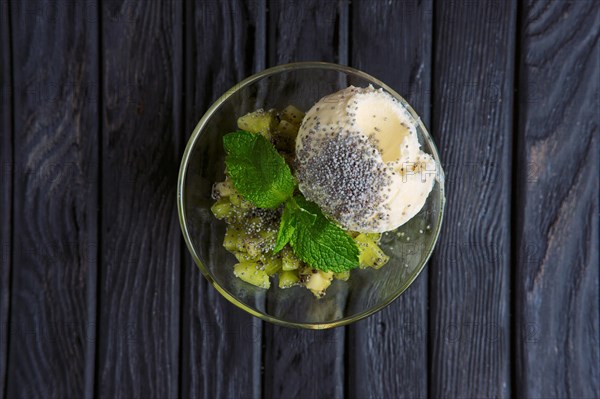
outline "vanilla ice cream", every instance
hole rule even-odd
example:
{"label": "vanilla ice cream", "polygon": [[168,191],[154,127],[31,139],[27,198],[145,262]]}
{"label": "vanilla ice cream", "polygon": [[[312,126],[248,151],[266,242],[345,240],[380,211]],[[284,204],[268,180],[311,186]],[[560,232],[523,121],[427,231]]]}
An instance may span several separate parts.
{"label": "vanilla ice cream", "polygon": [[371,87],[362,88],[350,87],[322,98],[305,115],[296,140],[297,175],[300,189],[306,198],[320,206],[323,212],[346,229],[363,232],[383,232],[392,230],[404,224],[421,210],[435,182],[437,165],[432,156],[421,151],[417,135],[416,121],[403,105],[385,91]]}

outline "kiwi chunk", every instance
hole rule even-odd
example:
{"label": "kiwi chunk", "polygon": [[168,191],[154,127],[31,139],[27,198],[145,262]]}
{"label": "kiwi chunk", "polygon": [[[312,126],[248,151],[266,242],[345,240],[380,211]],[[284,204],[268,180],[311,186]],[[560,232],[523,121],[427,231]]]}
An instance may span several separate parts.
{"label": "kiwi chunk", "polygon": [[300,125],[305,115],[305,113],[300,110],[296,107],[292,105],[289,105],[281,111],[280,116],[281,119],[290,123],[298,126]]}
{"label": "kiwi chunk", "polygon": [[256,261],[258,259],[256,259],[247,253],[245,252],[237,251],[233,251],[233,253],[237,260],[240,262]]}
{"label": "kiwi chunk", "polygon": [[304,283],[305,287],[311,291],[314,295],[320,298],[325,295],[325,291],[330,285],[333,278],[333,272],[325,272],[314,269],[308,268],[301,271],[301,279]]}
{"label": "kiwi chunk", "polygon": [[215,217],[220,220],[224,219],[228,217],[232,214],[232,205],[228,198],[221,198],[212,205],[211,210]]}
{"label": "kiwi chunk", "polygon": [[253,208],[253,206],[250,202],[245,200],[236,192],[232,192],[230,196],[228,197],[231,203],[238,208],[242,210],[248,210]]}
{"label": "kiwi chunk", "polygon": [[301,265],[301,261],[295,256],[290,248],[286,245],[281,252],[282,264],[282,269],[285,271],[294,270],[298,269]]}
{"label": "kiwi chunk", "polygon": [[270,282],[269,277],[265,270],[256,262],[241,262],[234,265],[234,275],[244,281],[258,287],[267,289],[270,288]]}
{"label": "kiwi chunk", "polygon": [[354,239],[359,249],[359,267],[363,268],[370,267],[378,269],[385,265],[389,261],[389,257],[383,251],[374,241],[365,234],[361,233],[356,237]]}
{"label": "kiwi chunk", "polygon": [[257,238],[244,233],[244,234],[240,235],[240,239],[238,249],[239,250],[246,252],[253,258],[259,258],[261,254],[261,248],[262,248],[260,240]]}
{"label": "kiwi chunk", "polygon": [[247,114],[239,118],[237,122],[239,128],[248,132],[260,134],[270,140],[272,136],[272,131],[275,126],[276,122],[275,112],[273,110],[265,111],[262,109],[258,110]]}
{"label": "kiwi chunk", "polygon": [[380,233],[363,233],[367,238],[371,239],[374,243],[378,244],[380,242],[382,234]]}
{"label": "kiwi chunk", "polygon": [[261,238],[249,234],[242,229],[233,225],[228,225],[223,243],[223,244],[226,249],[234,254],[238,252],[247,253],[250,259],[259,259],[261,255],[264,242]]}
{"label": "kiwi chunk", "polygon": [[281,258],[275,256],[271,256],[265,255],[267,256],[264,256],[262,261],[264,264],[264,269],[267,274],[267,275],[272,276],[274,275],[281,270],[282,262]]}
{"label": "kiwi chunk", "polygon": [[279,282],[278,284],[279,288],[289,288],[296,285],[300,285],[300,278],[297,271],[293,270],[284,270],[279,273]]}
{"label": "kiwi chunk", "polygon": [[239,251],[240,246],[240,234],[242,233],[241,229],[231,225],[229,225],[226,230],[225,239],[224,237],[223,245],[228,251],[232,252]]}

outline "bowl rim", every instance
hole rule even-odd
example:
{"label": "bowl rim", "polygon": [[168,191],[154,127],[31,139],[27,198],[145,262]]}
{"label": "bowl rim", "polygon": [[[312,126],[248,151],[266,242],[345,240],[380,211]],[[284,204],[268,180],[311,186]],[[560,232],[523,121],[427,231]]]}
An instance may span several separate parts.
{"label": "bowl rim", "polygon": [[[265,321],[284,326],[318,330],[344,326],[365,318],[378,312],[389,305],[408,289],[421,273],[428,261],[439,238],[443,219],[446,200],[444,186],[445,179],[438,151],[427,129],[419,116],[405,99],[394,90],[383,82],[364,72],[354,68],[334,63],[310,61],[284,64],[263,70],[246,78],[229,89],[212,104],[204,114],[195,127],[188,141],[182,158],[178,175],[177,188],[177,203],[180,226],[187,247],[194,261],[210,284],[226,299],[237,307]],[[333,70],[361,77],[376,84],[400,101],[413,117],[422,131],[423,137],[431,149],[432,155],[439,165],[439,170],[437,178],[440,190],[440,199],[439,218],[434,231],[434,237],[422,262],[402,285],[384,301],[362,312],[329,323],[306,323],[283,320],[260,311],[242,302],[218,283],[200,259],[194,248],[186,222],[186,214],[184,204],[184,187],[190,156],[203,128],[216,110],[230,97],[243,88],[248,86],[257,81],[269,76],[292,70],[301,70],[304,69],[320,69]]]}

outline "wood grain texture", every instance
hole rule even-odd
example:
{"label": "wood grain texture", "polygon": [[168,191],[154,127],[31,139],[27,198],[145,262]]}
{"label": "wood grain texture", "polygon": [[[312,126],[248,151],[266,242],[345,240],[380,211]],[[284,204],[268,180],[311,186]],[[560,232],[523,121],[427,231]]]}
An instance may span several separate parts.
{"label": "wood grain texture", "polygon": [[[322,331],[297,330],[266,323],[264,329],[264,368],[263,391],[266,398],[340,398],[344,396],[344,362],[345,328]],[[298,2],[289,0],[269,0],[268,27],[269,49],[268,66],[300,61],[314,60],[346,63],[347,49],[340,47],[339,39],[340,33],[339,7],[348,7],[344,2],[330,1],[324,2],[316,0]]]}
{"label": "wood grain texture", "polygon": [[522,9],[521,61],[519,78],[518,163],[517,173],[516,262],[514,284],[516,304],[515,331],[515,363],[516,385],[515,396],[537,398],[600,398],[600,353],[598,221],[599,162],[600,60],[600,8],[597,1],[557,1],[526,2]]}
{"label": "wood grain texture", "polygon": [[3,0],[0,4],[0,194],[0,248],[0,398],[5,398],[5,393],[9,338],[9,330],[10,283],[12,264],[11,260],[12,254],[12,203],[13,187],[12,182],[13,164],[12,85],[12,63],[9,3]]}
{"label": "wood grain texture", "polygon": [[[427,398],[427,274],[427,267],[403,295],[382,311],[365,320],[349,326],[348,363],[348,391],[351,397]],[[429,127],[429,106],[431,90],[432,1],[412,2],[364,1],[352,2],[352,29],[351,33],[352,65],[380,79],[405,97],[421,117],[425,125]]]}
{"label": "wood grain texture", "polygon": [[99,297],[97,395],[104,398],[143,397],[173,398],[178,396],[180,279],[180,236],[176,211],[176,181],[180,150],[180,94],[182,75],[182,3],[178,1],[103,1],[101,6],[102,98],[102,263],[99,280]]}
{"label": "wood grain texture", "polygon": [[292,62],[307,61],[348,62],[343,59],[344,51],[340,60],[339,42],[340,31],[341,27],[339,11],[340,7],[348,7],[345,1],[326,1],[308,0],[300,2],[295,0],[267,0],[268,12],[268,28],[269,66],[273,66]]}
{"label": "wood grain texture", "polygon": [[515,2],[474,2],[462,1],[438,2],[434,11],[433,120],[433,132],[445,168],[447,200],[444,223],[430,269],[429,295],[430,299],[429,332],[430,368],[429,383],[431,397],[506,397],[510,395],[509,286],[510,251],[510,209],[513,93],[516,16]]}
{"label": "wood grain texture", "polygon": [[[600,57],[600,8],[596,0],[483,1],[387,0],[227,0],[85,0],[0,0],[0,398],[71,397],[247,398],[254,397],[463,397],[600,398],[600,273],[599,269]],[[430,265],[406,293],[382,312],[346,328],[324,331],[293,330],[264,323],[234,307],[210,286],[186,253],[177,223],[175,185],[184,142],[203,113],[215,99],[241,79],[268,66],[302,60],[322,60],[350,64],[383,80],[407,98],[434,134],[446,171],[448,200],[442,234]]]}
{"label": "wood grain texture", "polygon": [[10,2],[12,32],[14,107],[14,220],[11,325],[6,397],[82,397],[91,381],[86,380],[86,364],[93,364],[93,359],[86,359],[87,349],[95,343],[88,338],[95,325],[89,325],[87,300],[89,274],[95,272],[97,232],[98,121],[97,117],[98,73],[97,20],[89,17],[90,7],[95,11],[95,2],[82,3],[45,1]]}
{"label": "wood grain texture", "polygon": [[[261,352],[262,322],[232,305],[211,286],[188,254],[185,258],[183,288],[181,366],[181,397],[224,398],[258,398],[261,394]],[[212,103],[236,83],[265,66],[265,4],[261,1],[235,1],[226,2],[214,1],[187,1],[185,9],[186,20],[185,51],[185,85],[186,89],[185,112],[185,136],[187,140],[197,122]]]}

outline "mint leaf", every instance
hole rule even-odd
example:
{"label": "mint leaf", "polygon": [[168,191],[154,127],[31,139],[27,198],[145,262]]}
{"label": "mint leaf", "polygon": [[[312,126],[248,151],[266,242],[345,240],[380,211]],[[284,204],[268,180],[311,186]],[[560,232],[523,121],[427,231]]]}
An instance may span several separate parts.
{"label": "mint leaf", "polygon": [[359,250],[353,239],[345,233],[342,229],[331,222],[322,214],[317,205],[308,201],[300,196],[295,196],[292,200],[296,205],[296,225],[291,236],[290,243],[295,254],[300,259],[314,268],[324,271],[342,272],[356,268],[359,264]]}
{"label": "mint leaf", "polygon": [[237,131],[223,136],[223,142],[226,154],[225,164],[227,168],[227,172],[231,178],[236,189],[242,197],[260,208],[275,208],[292,196],[295,186],[295,182],[290,169],[285,160],[277,151],[270,142],[261,135],[242,131]]}
{"label": "mint leaf", "polygon": [[296,208],[295,204],[292,199],[291,199],[286,202],[282,215],[278,232],[275,246],[272,252],[275,254],[282,250],[284,247],[291,239],[295,230],[296,220]]}
{"label": "mint leaf", "polygon": [[307,200],[301,195],[296,195],[292,199],[297,208],[303,212],[307,215],[314,215],[313,223],[317,217],[322,216],[324,217],[319,207],[314,203]]}

